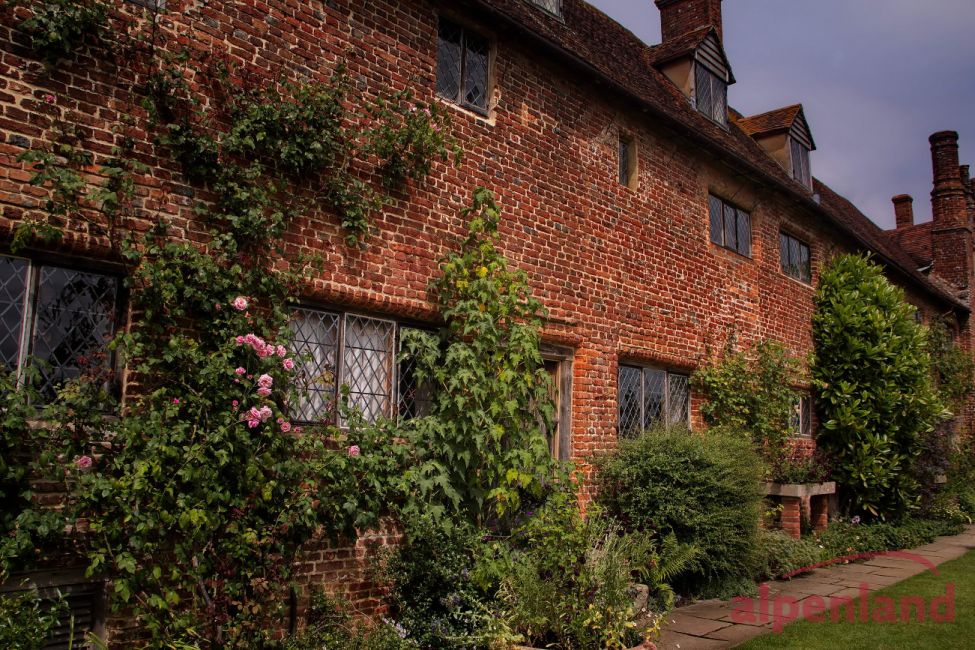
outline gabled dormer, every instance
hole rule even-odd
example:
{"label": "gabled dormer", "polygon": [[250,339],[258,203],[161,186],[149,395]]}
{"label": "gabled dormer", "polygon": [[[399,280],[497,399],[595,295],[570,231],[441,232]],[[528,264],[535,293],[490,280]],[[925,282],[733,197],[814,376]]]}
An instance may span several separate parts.
{"label": "gabled dormer", "polygon": [[810,152],[816,149],[801,103],[738,120],[737,125],[750,136],[797,181],[812,191],[812,179],[810,163]]}
{"label": "gabled dormer", "polygon": [[722,42],[720,0],[655,0],[661,14],[663,42],[651,49],[650,63],[671,80],[683,93],[697,110],[723,127],[727,125],[727,87],[735,82]]}

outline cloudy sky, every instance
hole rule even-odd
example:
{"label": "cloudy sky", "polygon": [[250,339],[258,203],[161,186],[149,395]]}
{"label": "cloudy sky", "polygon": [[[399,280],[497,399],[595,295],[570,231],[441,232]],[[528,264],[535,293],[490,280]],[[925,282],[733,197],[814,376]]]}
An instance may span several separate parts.
{"label": "cloudy sky", "polygon": [[[801,102],[818,148],[811,161],[814,174],[853,202],[883,228],[894,226],[891,197],[898,193],[914,195],[917,222],[930,220],[931,169],[928,136],[937,130],[956,130],[960,133],[961,162],[975,164],[975,22],[975,0],[727,0],[723,3],[725,47],[738,82],[729,89],[729,103],[747,116]],[[659,14],[652,0],[589,0],[651,45],[660,41]]]}

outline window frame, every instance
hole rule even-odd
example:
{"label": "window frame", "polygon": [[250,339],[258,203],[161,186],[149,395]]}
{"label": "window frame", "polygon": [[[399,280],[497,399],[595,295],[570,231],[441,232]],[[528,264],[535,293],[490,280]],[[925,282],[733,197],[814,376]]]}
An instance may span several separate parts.
{"label": "window frame", "polygon": [[[408,328],[432,333],[428,327],[387,317],[353,311],[346,311],[301,303],[297,303],[289,306],[292,314],[298,310],[331,316],[337,319],[335,338],[335,358],[334,379],[329,388],[330,398],[329,405],[323,414],[316,413],[316,420],[305,419],[304,407],[297,404],[290,406],[291,417],[294,422],[305,425],[320,424],[334,425],[344,428],[348,425],[341,417],[339,402],[348,374],[346,367],[347,333],[348,322],[350,318],[360,319],[392,325],[392,336],[390,348],[390,362],[391,366],[388,393],[384,396],[388,401],[388,407],[379,415],[389,421],[405,421],[423,414],[403,415],[403,396],[401,381],[403,370],[403,363],[399,358],[402,348],[402,332]],[[288,351],[296,356],[296,368],[302,368],[302,363],[298,356],[303,353],[296,350],[293,342]],[[351,397],[348,405],[354,406]]]}
{"label": "window frame", "polygon": [[[483,117],[489,117],[491,112],[491,103],[493,84],[493,73],[495,53],[494,40],[477,29],[448,15],[439,15],[437,25],[435,80],[435,95],[442,100]],[[442,93],[440,89],[440,68],[441,64],[440,51],[442,36],[441,30],[445,22],[460,31],[460,40],[458,44],[460,51],[457,74],[457,94],[452,97]],[[484,107],[466,101],[466,93],[468,74],[467,60],[468,52],[467,42],[469,32],[484,42],[486,50],[486,58],[484,78]]]}
{"label": "window frame", "polygon": [[631,190],[637,190],[639,181],[638,168],[638,154],[636,141],[633,136],[625,132],[621,131],[618,138],[617,156],[618,168],[618,180],[621,185]]}
{"label": "window frame", "polygon": [[808,189],[812,190],[812,182],[810,162],[810,149],[804,144],[796,138],[790,135],[790,156],[792,167],[792,175],[793,179],[804,185]]}
{"label": "window frame", "polygon": [[[723,80],[720,76],[698,60],[694,60],[694,101],[695,109],[710,120],[723,128],[727,128],[728,122],[728,82]],[[705,102],[702,91],[702,79],[706,79],[709,95],[709,101]],[[715,105],[715,100],[721,98],[721,106]]]}
{"label": "window frame", "polygon": [[790,437],[798,439],[812,439],[812,426],[813,422],[812,405],[812,397],[806,392],[800,391],[800,394],[793,400],[792,413],[790,413]]}
{"label": "window frame", "polygon": [[[658,367],[636,363],[620,362],[617,369],[617,398],[616,413],[617,417],[616,428],[618,437],[630,437],[629,430],[625,433],[621,429],[622,420],[621,415],[621,373],[626,369],[640,371],[641,377],[639,403],[640,417],[640,426],[638,432],[643,431],[658,423],[664,423],[670,425],[682,423],[689,427],[691,423],[692,392],[690,382],[690,373],[673,371]],[[664,378],[663,391],[663,398],[660,413],[656,418],[648,421],[646,410],[646,397],[647,377],[648,373],[662,373]],[[672,377],[678,377],[684,380],[685,402],[685,411],[679,419],[675,419],[676,414],[671,412],[672,391],[671,386]]]}
{"label": "window frame", "polygon": [[[54,258],[13,255],[0,251],[0,257],[20,261],[26,264],[24,292],[19,334],[17,338],[17,354],[16,365],[12,368],[19,384],[24,381],[23,372],[25,362],[35,354],[36,344],[37,319],[40,312],[40,302],[42,273],[44,269],[53,269],[109,279],[114,283],[113,303],[107,315],[110,319],[110,334],[101,351],[105,354],[105,368],[113,372],[118,371],[118,355],[109,346],[110,341],[118,332],[123,321],[126,294],[122,275],[97,268],[92,268]],[[113,380],[105,383],[105,388],[118,397],[120,387],[118,381]],[[37,389],[42,392],[56,385],[47,386],[46,384]],[[0,359],[0,368],[5,364]]]}
{"label": "window frame", "polygon": [[[750,259],[753,257],[752,239],[753,239],[752,217],[750,212],[732,204],[713,193],[708,193],[708,208],[709,238],[711,243]],[[735,246],[727,244],[729,209],[734,217],[734,224]],[[741,244],[742,220],[747,221],[748,237],[744,251]],[[714,210],[717,204],[720,208],[721,228],[716,231],[715,226],[715,215]],[[720,241],[716,241],[716,233],[720,235]]]}
{"label": "window frame", "polygon": [[[780,269],[783,274],[803,284],[811,286],[813,281],[812,266],[812,248],[808,243],[785,230],[779,230],[779,247]],[[797,264],[793,265],[792,254],[793,247],[789,242],[796,243],[799,254]],[[805,265],[802,265],[802,251],[804,247],[806,254]],[[782,255],[787,250],[788,260]],[[796,269],[795,273],[789,272],[792,267]]]}
{"label": "window frame", "polygon": [[[531,4],[539,8],[543,11],[557,18],[562,18],[562,0],[526,0]],[[553,7],[549,6],[550,4],[555,6]]]}

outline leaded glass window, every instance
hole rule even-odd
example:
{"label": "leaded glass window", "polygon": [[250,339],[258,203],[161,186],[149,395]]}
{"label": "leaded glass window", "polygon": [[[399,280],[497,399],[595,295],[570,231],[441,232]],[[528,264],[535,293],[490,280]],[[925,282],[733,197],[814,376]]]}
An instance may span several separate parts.
{"label": "leaded glass window", "polygon": [[444,98],[482,113],[486,113],[488,108],[489,86],[490,41],[451,21],[441,18],[439,22],[437,72],[437,93]]}
{"label": "leaded glass window", "polygon": [[620,365],[618,377],[618,431],[620,436],[625,438],[637,436],[642,431],[658,423],[689,423],[690,401],[689,379],[687,375],[672,373],[657,369],[624,365]]}
{"label": "leaded glass window", "polygon": [[67,381],[77,378],[86,370],[110,365],[109,341],[114,333],[117,317],[118,281],[114,277],[55,266],[38,264],[22,259],[0,256],[0,341],[0,362],[8,369],[19,370],[29,357],[35,359],[39,378],[37,389],[45,402],[52,400],[58,388]]}
{"label": "leaded glass window", "polygon": [[413,359],[405,358],[397,363],[396,354],[403,329],[392,321],[352,314],[344,314],[301,307],[292,309],[292,349],[298,363],[297,378],[299,397],[292,409],[295,419],[305,422],[347,423],[339,414],[338,400],[343,388],[347,391],[347,406],[356,411],[368,422],[397,417],[405,419],[421,416],[429,412],[431,401],[430,387],[418,380]]}
{"label": "leaded glass window", "polygon": [[695,103],[698,111],[702,113],[712,120],[723,126],[727,124],[727,83],[716,74],[700,63],[695,62]]}
{"label": "leaded glass window", "polygon": [[782,272],[787,275],[807,284],[812,282],[810,248],[807,244],[783,232],[780,232],[780,262]]}
{"label": "leaded glass window", "polygon": [[557,16],[561,15],[561,0],[528,0],[543,9]]}
{"label": "leaded glass window", "polygon": [[618,153],[618,171],[619,183],[632,189],[636,189],[636,175],[637,161],[636,146],[634,141],[631,137],[621,134],[619,138]]}
{"label": "leaded glass window", "polygon": [[809,158],[810,152],[808,148],[800,142],[794,138],[790,138],[791,142],[791,154],[793,173],[793,178],[801,183],[812,190],[812,184]]}
{"label": "leaded glass window", "polygon": [[790,416],[790,429],[793,436],[808,438],[812,436],[812,415],[811,398],[807,395],[802,395],[795,399]]}
{"label": "leaded glass window", "polygon": [[750,214],[725,202],[721,199],[709,194],[709,213],[711,242],[750,257],[751,253],[751,227]]}

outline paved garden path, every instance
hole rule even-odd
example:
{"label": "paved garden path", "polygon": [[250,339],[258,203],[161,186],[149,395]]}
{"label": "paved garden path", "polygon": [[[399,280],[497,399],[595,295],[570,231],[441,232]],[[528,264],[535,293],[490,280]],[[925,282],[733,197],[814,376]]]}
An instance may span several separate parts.
{"label": "paved garden path", "polygon": [[[779,596],[794,598],[798,604],[798,611],[803,611],[803,604],[810,598],[828,603],[830,598],[858,597],[862,590],[873,591],[887,587],[928,570],[921,561],[897,554],[877,557],[861,563],[837,565],[819,569],[788,581],[774,581],[768,584],[769,600]],[[736,623],[732,618],[733,603],[729,601],[710,600],[675,609],[671,614],[658,646],[659,650],[706,650],[731,647],[773,630],[773,622],[760,622],[761,616],[756,613],[754,623]],[[960,557],[975,549],[975,524],[959,535],[939,538],[931,543],[905,552],[927,560],[935,566]],[[762,607],[757,597],[753,604],[753,611],[760,612]],[[764,611],[769,612],[771,608],[766,603]]]}

